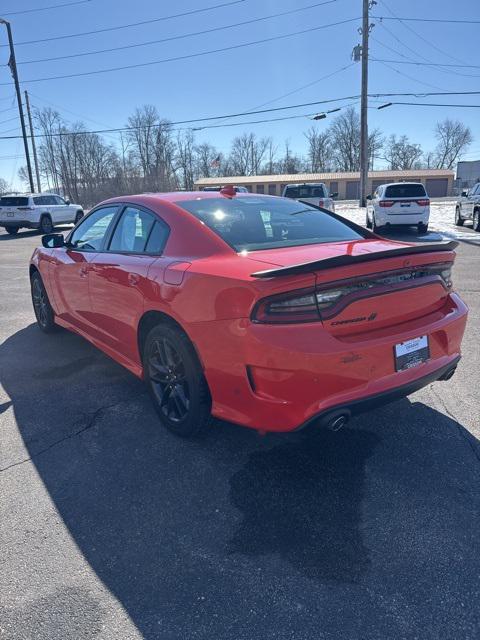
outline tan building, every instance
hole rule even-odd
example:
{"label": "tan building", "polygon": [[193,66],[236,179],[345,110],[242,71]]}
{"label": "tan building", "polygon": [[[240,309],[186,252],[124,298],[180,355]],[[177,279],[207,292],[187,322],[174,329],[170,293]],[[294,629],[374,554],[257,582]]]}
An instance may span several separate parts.
{"label": "tan building", "polygon": [[[278,175],[218,177],[214,178],[201,178],[196,181],[195,188],[200,190],[207,186],[212,186],[232,184],[238,186],[245,186],[250,192],[274,195],[282,195],[284,186],[288,184],[324,182],[331,193],[338,192],[338,200],[353,200],[359,198],[359,172],[343,173],[306,173]],[[369,181],[367,193],[372,193],[379,185],[391,182],[413,181],[422,183],[430,197],[442,197],[452,195],[454,176],[454,171],[450,170],[430,169],[422,170],[394,171],[369,171]]]}

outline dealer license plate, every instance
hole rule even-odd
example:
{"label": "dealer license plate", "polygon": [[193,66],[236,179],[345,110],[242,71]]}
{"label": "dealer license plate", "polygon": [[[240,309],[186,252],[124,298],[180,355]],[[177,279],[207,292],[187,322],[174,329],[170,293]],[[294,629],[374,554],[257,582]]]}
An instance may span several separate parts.
{"label": "dealer license plate", "polygon": [[429,359],[430,355],[429,349],[428,336],[421,336],[395,345],[394,349],[395,361],[395,367],[396,371],[401,371],[415,367],[425,362]]}

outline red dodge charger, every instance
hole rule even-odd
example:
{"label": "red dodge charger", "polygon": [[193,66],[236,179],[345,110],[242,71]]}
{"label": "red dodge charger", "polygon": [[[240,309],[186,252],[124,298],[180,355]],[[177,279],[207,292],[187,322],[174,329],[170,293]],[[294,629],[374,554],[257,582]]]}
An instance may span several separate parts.
{"label": "red dodge charger", "polygon": [[53,233],[42,238],[43,247],[34,252],[30,267],[33,304],[39,326],[46,333],[60,326],[80,334],[146,382],[162,424],[178,435],[190,436],[205,430],[212,416],[263,431],[293,431],[315,421],[339,429],[350,416],[406,395],[434,381],[450,379],[457,366],[468,309],[452,288],[451,274],[457,242],[411,244],[383,239],[327,210],[289,199],[240,193],[228,187],[216,192],[149,194],[116,198],[99,204],[65,237]]}

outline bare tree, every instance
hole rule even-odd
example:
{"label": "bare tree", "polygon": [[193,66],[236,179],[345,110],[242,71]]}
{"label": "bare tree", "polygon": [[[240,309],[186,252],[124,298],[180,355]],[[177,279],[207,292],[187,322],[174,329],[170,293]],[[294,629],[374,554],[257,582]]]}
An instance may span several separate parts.
{"label": "bare tree", "polygon": [[360,118],[354,107],[349,107],[343,113],[336,117],[329,129],[332,145],[333,155],[335,159],[336,168],[341,171],[345,171],[349,172],[358,171],[360,167]]}
{"label": "bare tree", "polygon": [[299,156],[293,153],[290,144],[290,142],[287,138],[284,143],[284,149],[285,149],[283,157],[279,161],[277,166],[277,170],[281,173],[288,174],[294,174],[302,172],[304,170],[305,166],[304,160]]}
{"label": "bare tree", "polygon": [[185,190],[192,190],[195,177],[195,151],[194,134],[190,129],[185,132],[178,132],[176,142],[176,155],[177,167],[181,172],[180,183]]}
{"label": "bare tree", "polygon": [[2,178],[0,178],[0,195],[1,195],[7,192],[9,188],[9,186],[7,182]]}
{"label": "bare tree", "polygon": [[388,139],[385,145],[383,159],[387,161],[390,170],[409,170],[420,166],[419,161],[423,154],[420,144],[415,144],[410,142],[407,136],[404,135],[398,138],[392,134]]}
{"label": "bare tree", "polygon": [[314,125],[303,135],[306,137],[308,145],[308,150],[307,152],[309,164],[309,170],[312,172],[326,172],[332,170],[332,152],[331,135],[328,129],[322,132],[318,130]]}
{"label": "bare tree", "polygon": [[[197,167],[197,175],[204,177],[212,177],[215,172],[218,173],[221,167],[224,163],[223,157],[214,146],[208,143],[203,143],[195,146],[195,151]],[[222,175],[227,175],[223,169]]]}
{"label": "bare tree", "polygon": [[368,136],[368,146],[369,170],[374,170],[375,163],[375,159],[379,157],[379,152],[383,149],[385,141],[382,132],[377,128],[376,128],[370,132]]}
{"label": "bare tree", "polygon": [[436,156],[436,168],[452,169],[458,159],[466,150],[473,141],[473,136],[470,128],[459,121],[448,118],[437,123],[435,129],[435,136],[438,142],[437,146],[435,150]]}
{"label": "bare tree", "polygon": [[257,138],[256,133],[245,133],[240,136],[235,137],[232,142],[231,150],[229,160],[235,174],[243,176],[248,175],[258,175],[261,171],[261,166],[267,150],[271,141],[269,138]]}

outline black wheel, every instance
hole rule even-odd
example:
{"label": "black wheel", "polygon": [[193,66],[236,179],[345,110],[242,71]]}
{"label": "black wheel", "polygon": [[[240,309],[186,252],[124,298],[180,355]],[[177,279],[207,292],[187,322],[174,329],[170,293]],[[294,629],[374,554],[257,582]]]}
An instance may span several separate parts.
{"label": "black wheel", "polygon": [[54,321],[55,314],[50,304],[47,293],[40,275],[38,272],[34,272],[31,278],[31,290],[33,307],[39,328],[46,333],[50,333],[54,331],[58,328]]}
{"label": "black wheel", "polygon": [[51,218],[49,215],[45,215],[41,217],[39,229],[42,234],[49,234],[53,232],[54,228]]}
{"label": "black wheel", "polygon": [[368,213],[367,211],[366,213],[366,219],[365,226],[369,229],[373,228],[372,227],[372,223],[369,218]]}
{"label": "black wheel", "polygon": [[473,213],[473,229],[478,232],[480,232],[480,211],[479,209],[475,209]]}
{"label": "black wheel", "polygon": [[382,228],[381,226],[377,225],[375,215],[373,212],[372,225],[372,229],[374,233],[379,233]]}
{"label": "black wheel", "polygon": [[463,226],[464,224],[464,220],[461,216],[460,209],[459,207],[456,207],[455,216],[455,225],[458,226]]}
{"label": "black wheel", "polygon": [[78,211],[75,217],[74,225],[75,223],[75,225],[82,219],[84,214],[83,213],[82,211]]}
{"label": "black wheel", "polygon": [[205,432],[209,426],[211,415],[211,400],[206,380],[194,349],[187,336],[180,330],[166,324],[161,324],[152,329],[146,338],[143,354],[144,377],[162,425],[178,436],[187,437],[195,437]]}
{"label": "black wheel", "polygon": [[18,233],[19,229],[19,227],[10,226],[6,226],[5,229],[7,233],[11,235],[15,235]]}
{"label": "black wheel", "polygon": [[419,224],[418,227],[418,234],[422,235],[427,233],[428,231],[428,224]]}

